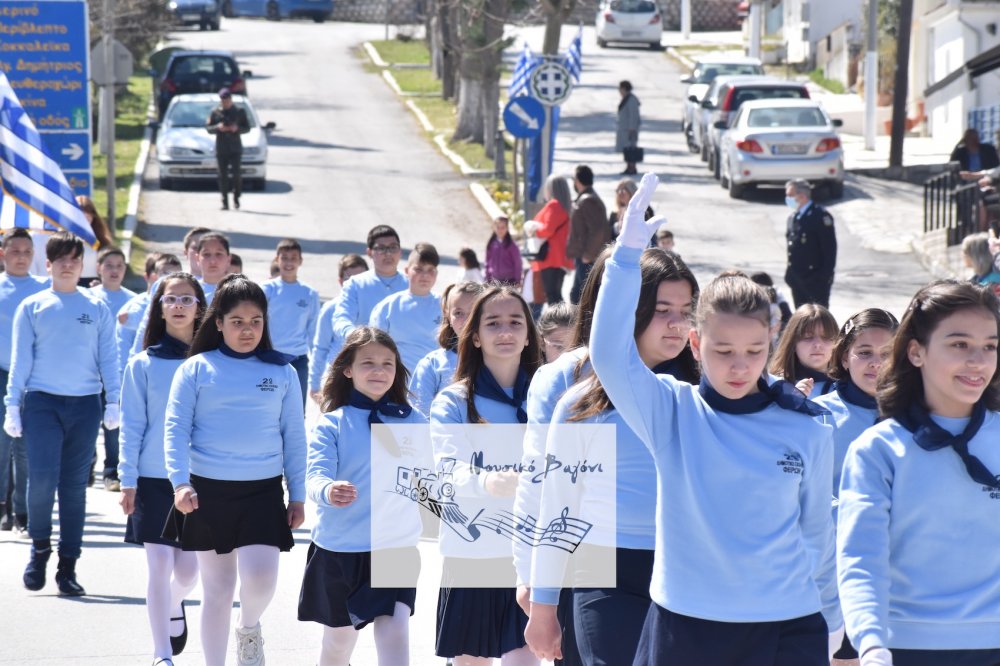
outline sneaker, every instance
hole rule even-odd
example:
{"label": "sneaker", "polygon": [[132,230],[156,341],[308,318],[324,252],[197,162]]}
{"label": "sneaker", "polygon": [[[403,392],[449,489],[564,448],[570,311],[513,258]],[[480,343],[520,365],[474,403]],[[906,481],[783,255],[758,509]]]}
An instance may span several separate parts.
{"label": "sneaker", "polygon": [[172,660],[169,658],[155,658],[153,662],[152,661],[152,666],[174,666]]}
{"label": "sneaker", "polygon": [[51,547],[47,542],[35,542],[32,547],[31,552],[31,558],[23,574],[23,583],[26,588],[31,591],[39,591],[44,587],[45,583],[46,566],[52,552]]}
{"label": "sneaker", "polygon": [[103,484],[106,491],[113,492],[120,492],[121,488],[120,480],[116,478],[109,476],[105,476],[103,479]]}
{"label": "sneaker", "polygon": [[17,537],[22,538],[27,537],[27,531],[28,523],[27,514],[15,514],[13,524],[13,531]]}
{"label": "sneaker", "polygon": [[253,627],[249,628],[236,627],[235,631],[237,656],[237,666],[264,666],[265,662],[263,648],[263,639],[261,633],[260,622]]}
{"label": "sneaker", "polygon": [[75,568],[76,558],[68,558],[60,556],[55,578],[59,591],[59,596],[84,596],[86,593],[83,587],[78,582],[76,578]]}

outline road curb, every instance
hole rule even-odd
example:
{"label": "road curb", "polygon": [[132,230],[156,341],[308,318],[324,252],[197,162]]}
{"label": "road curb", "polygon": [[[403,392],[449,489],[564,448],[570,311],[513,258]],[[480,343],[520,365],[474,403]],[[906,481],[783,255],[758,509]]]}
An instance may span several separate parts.
{"label": "road curb", "polygon": [[377,50],[369,41],[366,41],[361,45],[370,59],[375,66],[383,68],[387,68],[389,65],[382,59]]}
{"label": "road curb", "polygon": [[681,53],[673,46],[668,46],[665,51],[667,55],[673,58],[688,68],[693,68],[695,63],[689,58]]}
{"label": "road curb", "polygon": [[[125,219],[123,224],[121,248],[126,258],[126,265],[131,261],[132,241],[138,221],[138,211],[142,189],[142,182],[149,156],[153,131],[147,122],[140,146],[140,150],[133,169],[133,179],[130,187]],[[155,114],[155,109],[152,100],[147,109],[147,120]]]}
{"label": "road curb", "polygon": [[493,175],[493,171],[474,169],[458,154],[451,150],[443,134],[435,134],[433,141],[438,146],[442,153],[458,167],[463,175],[477,177],[487,177]]}
{"label": "road curb", "polygon": [[472,182],[469,186],[473,195],[491,220],[500,217],[506,217],[506,214],[499,206],[483,185],[477,182]]}
{"label": "road curb", "polygon": [[405,104],[416,117],[418,121],[426,132],[434,132],[435,129],[424,112],[416,105],[412,99],[408,99]]}

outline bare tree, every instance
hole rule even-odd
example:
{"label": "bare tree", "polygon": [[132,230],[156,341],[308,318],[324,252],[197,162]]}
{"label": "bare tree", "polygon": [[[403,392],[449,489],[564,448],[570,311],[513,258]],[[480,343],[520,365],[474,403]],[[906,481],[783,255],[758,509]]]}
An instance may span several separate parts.
{"label": "bare tree", "polygon": [[456,2],[452,0],[434,0],[428,14],[428,43],[431,54],[432,67],[435,77],[442,81],[442,99],[453,99],[457,93],[456,84],[459,55],[457,46],[458,38],[456,29],[457,19]]}
{"label": "bare tree", "polygon": [[[144,62],[155,46],[173,27],[174,17],[168,8],[166,2],[155,2],[148,0],[116,0],[116,7],[114,15],[114,37],[131,52],[138,68]],[[89,6],[90,30],[91,46],[102,40],[103,2],[91,2]]]}
{"label": "bare tree", "polygon": [[577,5],[577,0],[541,0],[541,5],[546,21],[542,53],[546,55],[556,55],[559,51],[560,38],[562,25],[569,17]]}

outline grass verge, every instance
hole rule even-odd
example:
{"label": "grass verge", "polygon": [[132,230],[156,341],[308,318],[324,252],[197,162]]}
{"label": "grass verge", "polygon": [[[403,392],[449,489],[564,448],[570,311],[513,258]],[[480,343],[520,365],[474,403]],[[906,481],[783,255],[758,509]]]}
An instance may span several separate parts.
{"label": "grass verge", "polygon": [[430,55],[425,43],[421,40],[412,40],[391,39],[393,40],[376,40],[371,42],[383,60],[390,64],[411,64],[430,65]]}

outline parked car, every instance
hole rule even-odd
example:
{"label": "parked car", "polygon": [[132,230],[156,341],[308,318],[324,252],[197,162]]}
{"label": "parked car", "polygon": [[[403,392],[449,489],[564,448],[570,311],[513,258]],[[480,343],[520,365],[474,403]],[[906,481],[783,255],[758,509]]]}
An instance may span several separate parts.
{"label": "parked car", "polygon": [[227,17],[263,17],[273,20],[300,17],[310,18],[318,23],[322,23],[332,15],[333,9],[333,0],[223,0],[223,14]]}
{"label": "parked car", "polygon": [[720,76],[764,76],[765,72],[761,61],[756,58],[719,55],[706,55],[695,61],[692,72],[681,77],[681,82],[688,84],[682,119],[682,132],[687,136],[689,148],[694,152],[698,152],[698,146],[693,140],[691,130],[693,117],[698,111],[701,102],[713,81]]}
{"label": "parked car", "polygon": [[701,155],[716,179],[720,178],[719,163],[719,138],[722,132],[717,125],[718,121],[729,122],[743,103],[755,99],[809,98],[808,90],[804,84],[792,81],[767,77],[718,77],[712,85],[718,87],[713,91],[711,87],[701,105],[700,126],[702,134],[699,145]]}
{"label": "parked car", "polygon": [[[206,123],[212,111],[219,103],[218,95],[212,93],[178,95],[173,98],[158,129],[156,144],[156,152],[159,169],[159,180],[161,189],[171,189],[180,181],[216,181],[218,173],[215,152],[215,136],[206,131]],[[242,95],[232,95],[233,103],[245,110],[251,130],[242,136],[243,152],[241,171],[247,189],[264,189],[266,182],[266,165],[268,150],[267,133],[276,127],[272,121],[262,126],[250,100]]]}
{"label": "parked car", "polygon": [[181,25],[198,25],[201,30],[220,30],[221,10],[218,0],[169,0],[168,9],[175,15],[177,23]]}
{"label": "parked car", "polygon": [[251,76],[251,72],[241,72],[233,55],[227,51],[198,51],[178,50],[171,53],[158,84],[157,104],[158,117],[162,119],[172,98],[177,95],[204,92],[218,92],[222,87],[227,87],[235,94],[247,95],[246,79]]}
{"label": "parked car", "polygon": [[843,122],[831,118],[817,101],[806,99],[761,99],[743,103],[726,130],[726,121],[717,121],[722,132],[720,148],[721,174],[720,182],[734,199],[742,197],[748,187],[759,185],[774,185],[783,187],[788,180],[801,177],[816,185],[825,185],[830,196],[837,199],[843,195],[844,170],[842,145],[836,130]]}
{"label": "parked car", "polygon": [[599,6],[595,22],[598,45],[603,49],[610,42],[647,44],[654,49],[660,49],[663,30],[662,17],[656,2],[649,0],[602,0]]}

